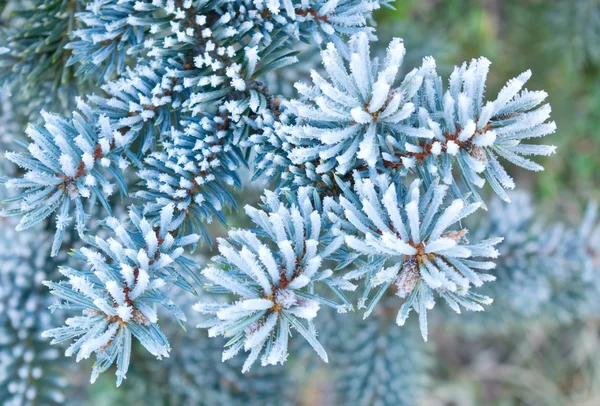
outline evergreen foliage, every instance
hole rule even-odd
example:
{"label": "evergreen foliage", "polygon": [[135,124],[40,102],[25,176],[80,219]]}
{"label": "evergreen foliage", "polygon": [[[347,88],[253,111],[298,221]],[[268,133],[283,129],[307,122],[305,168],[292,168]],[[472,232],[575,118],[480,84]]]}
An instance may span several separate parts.
{"label": "evergreen foliage", "polygon": [[588,205],[580,224],[572,226],[561,221],[549,222],[537,217],[529,195],[523,192],[516,192],[511,195],[512,203],[507,204],[495,199],[490,206],[490,214],[480,221],[477,232],[481,236],[498,233],[504,235],[505,239],[499,247],[500,255],[495,273],[497,278],[495,283],[487,285],[486,293],[496,299],[494,308],[485,318],[473,317],[473,328],[481,328],[492,322],[508,328],[512,325],[523,325],[532,320],[542,320],[559,325],[598,314],[597,298],[599,286],[597,282],[599,231],[597,220],[597,206],[594,202]]}
{"label": "evergreen foliage", "polygon": [[[198,325],[209,328],[209,336],[222,335],[230,339],[227,344],[228,348],[223,354],[223,360],[229,359],[237,354],[242,348],[250,353],[242,371],[249,370],[265,346],[265,352],[261,360],[262,365],[283,364],[288,356],[288,341],[292,328],[302,335],[324,361],[328,360],[325,350],[318,341],[312,320],[317,316],[321,302],[337,308],[344,313],[350,305],[339,289],[354,290],[356,286],[332,276],[334,271],[322,267],[323,262],[331,258],[343,243],[343,238],[335,234],[329,223],[323,221],[318,209],[322,205],[316,193],[312,203],[309,189],[302,188],[298,190],[297,203],[287,207],[279,201],[273,193],[266,192],[264,204],[267,212],[247,206],[245,211],[259,228],[256,233],[246,230],[234,230],[229,232],[228,240],[219,240],[220,256],[212,259],[222,267],[209,266],[201,272],[212,283],[206,288],[210,291],[225,292],[240,296],[240,300],[232,304],[198,302],[193,309],[199,312],[217,316]],[[346,304],[339,305],[315,294],[312,288],[316,282],[325,284],[342,297]],[[266,237],[262,242],[256,234]],[[308,326],[302,324],[302,319],[307,320]],[[277,246],[274,251],[268,245]]]}
{"label": "evergreen foliage", "polygon": [[[496,280],[494,276],[483,272],[494,268],[495,263],[479,259],[496,258],[499,252],[493,247],[502,240],[494,238],[471,243],[466,239],[467,229],[448,229],[476,210],[481,205],[475,202],[465,206],[462,199],[455,199],[440,212],[448,188],[443,185],[432,184],[420,198],[420,180],[413,181],[408,188],[397,191],[395,185],[382,175],[372,179],[355,179],[355,193],[351,192],[346,185],[341,186],[345,192],[339,199],[339,204],[332,205],[332,216],[344,228],[346,246],[355,252],[369,257],[364,266],[345,274],[344,279],[366,279],[365,290],[359,302],[359,307],[366,307],[365,318],[369,315],[389,287],[394,284],[396,295],[405,300],[397,314],[396,324],[403,326],[412,308],[418,313],[423,338],[427,341],[427,311],[435,305],[434,292],[441,296],[452,309],[459,313],[461,306],[468,310],[483,311],[482,304],[490,304],[493,299],[470,291],[470,285],[481,286],[484,282]],[[366,303],[372,288],[377,290],[370,301]]]}
{"label": "evergreen foliage", "polygon": [[[430,385],[428,371],[431,366],[431,355],[423,345],[416,329],[398,329],[394,322],[395,310],[382,306],[375,311],[372,318],[362,320],[356,312],[344,318],[337,317],[331,321],[332,330],[327,332],[331,337],[329,345],[331,347],[333,399],[332,404],[347,405],[413,405],[416,399],[421,399]],[[333,333],[335,329],[346,332],[352,340],[344,339],[341,335]]]}
{"label": "evergreen foliage", "polygon": [[[75,258],[86,261],[91,270],[80,270],[62,266],[59,272],[69,280],[60,283],[45,282],[53,294],[65,302],[56,304],[53,308],[74,310],[81,309],[83,315],[70,318],[65,321],[65,326],[45,331],[42,336],[52,338],[53,344],[75,339],[65,352],[67,356],[77,354],[77,361],[87,358],[94,352],[98,356],[90,378],[92,383],[117,360],[117,386],[125,378],[129,366],[132,336],[136,338],[150,353],[158,358],[167,357],[170,349],[167,339],[159,328],[156,306],[160,305],[169,310],[178,321],[185,322],[185,314],[161,291],[165,286],[173,284],[192,291],[193,287],[182,277],[182,273],[189,275],[194,262],[182,256],[185,246],[195,243],[199,237],[193,234],[182,237],[174,237],[171,233],[177,226],[177,222],[173,217],[173,205],[167,205],[161,212],[159,225],[154,227],[133,209],[129,212],[129,219],[133,226],[128,230],[114,216],[104,220],[104,224],[118,237],[105,239],[98,236],[88,242],[94,248],[82,247],[74,253]],[[183,270],[179,273],[175,266]]]}
{"label": "evergreen foliage", "polygon": [[12,98],[21,102],[22,109],[35,121],[40,109],[46,107],[55,106],[58,98],[60,108],[66,109],[73,108],[76,95],[88,87],[86,82],[75,78],[75,69],[67,63],[71,54],[67,48],[73,31],[80,25],[76,14],[82,7],[82,2],[70,0],[35,0],[27,2],[6,1],[1,16],[2,22],[0,40],[0,85],[12,94]]}
{"label": "evergreen foliage", "polygon": [[[464,315],[458,323],[471,324],[484,318],[494,321],[497,311],[487,309],[494,299],[508,305],[525,320],[555,308],[558,320],[582,316],[597,299],[596,269],[600,235],[593,204],[577,229],[537,226],[524,195],[505,191],[517,187],[507,168],[515,166],[536,172],[544,168],[529,157],[552,155],[556,148],[537,141],[556,130],[546,92],[526,90],[530,70],[510,79],[493,99],[485,96],[490,61],[482,57],[454,68],[445,85],[432,56],[407,73],[401,70],[406,51],[402,38],[392,38],[382,59],[375,56],[372,11],[389,4],[384,0],[56,0],[49,2],[31,1],[21,7],[11,2],[3,12],[16,16],[4,22],[0,47],[0,85],[13,94],[1,100],[0,143],[10,164],[2,163],[0,181],[8,191],[4,199],[0,275],[0,394],[7,404],[62,403],[67,398],[58,368],[64,360],[50,344],[64,344],[65,354],[81,361],[95,355],[90,382],[112,367],[119,387],[128,375],[143,388],[156,375],[165,379],[142,393],[127,389],[124,399],[142,398],[148,404],[292,404],[298,387],[289,390],[294,363],[308,346],[325,362],[332,360],[333,398],[340,404],[410,404],[425,391],[429,355],[406,322],[411,311],[417,312],[422,340],[439,319],[427,317],[439,297],[453,310],[485,311],[478,317]],[[296,58],[306,46],[319,49],[323,68],[310,70],[310,81],[295,82],[295,94],[277,94],[268,76],[303,67]],[[242,220],[231,215],[244,204],[239,197],[255,184],[266,186],[258,205],[244,205]],[[216,238],[218,254],[207,261],[203,256],[218,234],[213,219],[229,228],[225,237]],[[23,132],[14,116],[15,110],[30,123]],[[486,205],[487,185],[499,198]],[[4,133],[17,137],[14,147],[5,142]],[[147,353],[163,362],[147,364]],[[475,211],[481,220],[471,227]],[[47,290],[58,299],[51,305]]]}
{"label": "evergreen foliage", "polygon": [[66,365],[59,350],[47,347],[47,342],[41,336],[43,331],[52,327],[54,322],[52,315],[48,313],[47,308],[53,300],[41,283],[45,278],[55,276],[57,261],[49,258],[50,247],[43,231],[18,233],[9,227],[2,227],[0,262],[0,396],[4,405],[29,405],[40,404],[57,405],[65,402],[63,391],[68,382],[62,371]]}
{"label": "evergreen foliage", "polygon": [[[173,318],[166,318],[162,324],[165,333],[173,345],[170,356],[159,363],[140,357],[142,351],[144,356],[148,354],[145,350],[139,351],[134,347],[132,357],[138,359],[129,372],[131,382],[126,391],[122,392],[124,403],[134,405],[204,405],[208,406],[227,405],[289,405],[298,404],[292,401],[297,394],[297,386],[292,384],[291,375],[283,366],[264,368],[255,368],[243,374],[241,370],[244,360],[238,356],[227,363],[221,361],[221,350],[226,340],[208,338],[203,330],[195,329],[184,331]],[[193,303],[192,297],[181,297],[174,299],[180,308],[189,308]],[[204,317],[200,313],[190,312],[188,322],[191,324],[200,323]]]}
{"label": "evergreen foliage", "polygon": [[64,255],[58,258],[49,258],[50,242],[45,232],[39,228],[19,233],[14,230],[14,225],[4,219],[0,230],[0,397],[3,405],[31,405],[38,404],[59,405],[67,401],[64,391],[69,384],[65,372],[67,365],[59,350],[48,347],[46,340],[41,337],[42,332],[56,324],[62,315],[51,315],[46,309],[52,302],[51,296],[42,284],[44,279],[57,276],[57,264],[66,259]]}

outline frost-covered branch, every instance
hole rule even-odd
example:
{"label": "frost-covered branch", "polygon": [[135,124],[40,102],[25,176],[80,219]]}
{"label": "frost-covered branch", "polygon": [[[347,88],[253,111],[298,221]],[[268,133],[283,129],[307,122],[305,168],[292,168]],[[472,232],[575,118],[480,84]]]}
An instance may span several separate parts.
{"label": "frost-covered branch", "polygon": [[[348,280],[365,278],[365,289],[358,306],[366,308],[365,317],[371,314],[375,306],[393,283],[396,295],[404,300],[395,322],[402,327],[412,309],[418,313],[423,338],[427,340],[427,311],[435,306],[434,295],[439,295],[458,314],[463,306],[466,310],[481,311],[483,304],[490,304],[492,299],[472,291],[471,286],[480,287],[483,283],[495,280],[494,276],[484,272],[494,268],[496,264],[485,260],[498,257],[498,251],[493,247],[503,239],[496,238],[470,243],[466,237],[469,230],[454,226],[480,207],[479,203],[465,204],[460,198],[446,203],[447,186],[435,184],[422,190],[420,180],[414,180],[407,189],[390,181],[384,174],[373,179],[356,179],[353,192],[344,183],[340,185],[344,192],[337,203],[329,205],[329,217],[345,232],[345,243],[352,251],[369,258],[363,266],[346,274],[344,278]],[[372,299],[366,300],[372,290],[376,290]]]}
{"label": "frost-covered branch", "polygon": [[195,243],[199,237],[192,235],[178,238],[171,234],[176,227],[178,219],[173,217],[173,205],[162,210],[160,224],[154,226],[134,210],[129,213],[130,227],[124,226],[114,217],[107,218],[104,222],[116,238],[105,239],[97,236],[89,241],[90,247],[83,247],[75,253],[75,257],[88,263],[89,269],[81,270],[63,266],[60,271],[68,280],[60,282],[45,282],[53,294],[65,301],[54,304],[54,309],[81,310],[83,315],[67,319],[64,326],[44,332],[44,337],[52,337],[52,344],[75,340],[65,351],[66,356],[77,355],[77,361],[88,358],[95,352],[97,360],[94,365],[91,381],[95,381],[100,373],[106,371],[116,360],[117,366],[117,385],[121,384],[128,370],[133,336],[153,355],[160,359],[169,355],[170,345],[158,325],[157,305],[164,307],[181,323],[186,322],[185,314],[161,291],[165,286],[173,284],[188,290],[194,291],[186,278],[194,277],[194,263],[183,256],[185,246]]}
{"label": "frost-covered branch", "polygon": [[217,293],[228,292],[240,298],[235,303],[217,302],[200,302],[193,307],[197,311],[215,316],[198,326],[209,329],[209,336],[223,336],[229,338],[231,345],[223,354],[223,361],[233,357],[242,349],[250,353],[242,370],[247,371],[263,352],[261,364],[283,364],[288,357],[288,340],[292,330],[296,330],[310,344],[323,360],[327,362],[327,354],[317,338],[317,334],[312,321],[316,317],[322,303],[334,307],[345,313],[348,303],[339,305],[313,291],[314,284],[326,284],[345,301],[341,290],[355,290],[355,285],[334,277],[331,269],[325,268],[324,261],[328,260],[343,243],[343,237],[338,236],[319,212],[321,201],[310,189],[299,189],[297,201],[287,207],[281,203],[274,194],[267,194],[265,201],[266,211],[247,206],[245,211],[259,228],[256,232],[245,230],[230,231],[228,239],[219,241],[219,256],[212,259],[217,263],[204,269],[203,274],[211,283],[208,289]]}
{"label": "frost-covered branch", "polygon": [[[60,300],[51,307],[60,314],[79,311],[59,328],[42,327],[53,343],[70,343],[65,352],[79,360],[96,355],[91,382],[115,363],[118,386],[128,373],[134,340],[155,358],[168,357],[177,340],[189,347],[194,340],[164,328],[162,308],[173,325],[183,326],[187,319],[179,304],[189,305],[171,286],[195,295],[202,284],[206,290],[193,307],[211,341],[198,344],[203,351],[224,344],[223,361],[244,351],[247,357],[229,362],[246,374],[259,358],[262,365],[284,364],[295,347],[291,338],[299,333],[324,362],[332,334],[350,334],[357,339],[339,347],[367,365],[336,372],[336,387],[364,403],[377,403],[383,387],[391,391],[385,402],[407,403],[398,386],[409,369],[394,364],[389,374],[368,372],[382,363],[398,363],[398,349],[376,343],[398,340],[410,351],[420,352],[397,326],[388,324],[396,298],[396,324],[403,326],[412,310],[418,313],[422,338],[428,339],[428,313],[440,297],[454,310],[480,311],[498,297],[518,308],[526,307],[534,314],[554,299],[564,304],[565,314],[577,313],[583,307],[575,297],[593,298],[599,236],[591,208],[578,231],[556,227],[528,232],[529,220],[501,210],[493,202],[480,227],[468,227],[467,218],[485,204],[478,191],[487,183],[506,202],[515,183],[501,160],[536,172],[543,168],[528,157],[554,154],[554,147],[527,143],[555,131],[545,93],[523,89],[532,74],[528,71],[509,81],[493,101],[484,100],[489,61],[483,57],[455,68],[445,86],[432,56],[408,73],[402,71],[405,49],[403,39],[393,38],[381,60],[373,55],[374,30],[369,24],[372,12],[388,2],[352,0],[56,0],[22,13],[33,16],[32,24],[19,28],[10,24],[0,52],[1,82],[16,90],[24,84],[24,94],[2,105],[2,124],[13,134],[12,111],[30,115],[22,100],[40,100],[31,92],[45,93],[49,75],[74,70],[78,87],[77,109],[68,114],[55,102],[27,127],[27,142],[17,137],[23,152],[5,152],[5,158],[17,165],[1,174],[0,183],[17,192],[7,196],[1,215],[14,218],[17,230],[55,232],[49,253],[62,263],[63,281],[45,283]],[[227,226],[227,210],[236,211],[249,173],[266,181],[261,207],[245,206],[245,213],[256,227],[228,229],[227,237],[218,239],[218,253],[200,273],[187,254],[214,238],[210,224],[215,218]],[[302,49],[298,41],[319,46],[324,69],[310,71],[310,83],[296,83],[297,96],[286,98],[268,85],[267,74],[291,68]],[[168,371],[181,360],[197,360],[201,367],[186,366],[165,381],[187,380],[207,389],[206,398],[197,399],[200,389],[182,395],[183,401],[211,403],[215,385],[242,379],[224,368],[207,376],[207,384],[189,376],[210,367],[213,357],[180,352]],[[326,305],[343,314],[354,309],[354,300],[366,318],[340,333],[316,327]],[[214,399],[254,401],[248,385],[238,384]],[[60,260],[64,241],[73,245],[75,265]],[[550,261],[568,270],[539,277]],[[496,245],[507,236],[506,259],[499,257]],[[422,365],[406,390],[419,389]],[[535,299],[526,295],[523,287],[532,286],[539,290]],[[27,396],[28,386],[18,382],[16,394]],[[99,88],[92,92],[88,80],[96,80]],[[73,224],[80,238],[70,241]],[[20,375],[35,378],[32,368]],[[68,85],[62,75],[55,86]],[[3,287],[0,300],[9,297]]]}

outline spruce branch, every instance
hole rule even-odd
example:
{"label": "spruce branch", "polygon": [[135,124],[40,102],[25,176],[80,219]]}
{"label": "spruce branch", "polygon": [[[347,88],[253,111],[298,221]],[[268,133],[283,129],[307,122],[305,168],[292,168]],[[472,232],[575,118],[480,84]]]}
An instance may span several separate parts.
{"label": "spruce branch", "polygon": [[184,314],[161,290],[166,285],[176,285],[194,293],[193,288],[185,278],[193,276],[194,262],[184,257],[184,247],[197,242],[198,236],[173,237],[172,232],[177,226],[177,219],[173,217],[173,205],[163,208],[159,224],[152,224],[132,209],[129,214],[130,227],[125,226],[112,216],[103,222],[116,238],[105,239],[97,236],[88,240],[91,247],[83,247],[75,252],[74,257],[87,262],[89,269],[83,270],[66,267],[59,269],[68,281],[54,282],[44,282],[57,297],[65,301],[56,303],[53,309],[81,310],[82,315],[66,319],[65,326],[45,331],[42,336],[52,338],[52,344],[75,340],[64,353],[68,356],[77,354],[77,361],[88,358],[95,352],[97,360],[93,369],[91,379],[92,383],[116,361],[117,365],[117,387],[121,384],[128,370],[133,336],[156,358],[168,357],[170,349],[168,341],[158,326],[157,304],[167,309],[177,321],[183,324],[186,319]]}
{"label": "spruce branch", "polygon": [[[223,336],[230,339],[223,354],[223,360],[230,359],[243,349],[250,353],[243,367],[243,372],[248,371],[264,350],[261,360],[262,365],[284,363],[288,355],[288,339],[293,329],[304,337],[322,359],[327,362],[327,354],[318,340],[312,320],[316,317],[321,305],[325,304],[336,308],[341,312],[345,312],[349,305],[340,290],[355,290],[355,285],[334,277],[332,269],[325,269],[323,262],[331,258],[343,242],[343,237],[335,235],[335,228],[329,231],[329,225],[319,212],[320,200],[310,189],[301,188],[298,192],[298,198],[287,207],[272,193],[265,196],[265,211],[246,206],[246,212],[259,228],[256,232],[245,230],[230,231],[228,240],[219,240],[219,256],[212,259],[217,263],[204,269],[203,274],[212,284],[207,288],[219,292],[229,292],[241,298],[234,303],[200,302],[193,307],[196,311],[215,316],[198,325],[209,329],[209,336]],[[346,302],[340,305],[313,292],[313,284],[326,284]],[[302,323],[301,319],[307,320],[307,327]]]}
{"label": "spruce branch", "polygon": [[88,82],[76,80],[74,69],[68,66],[67,61],[70,56],[70,51],[66,49],[73,31],[80,23],[75,16],[81,5],[78,0],[52,0],[48,1],[36,0],[26,8],[16,2],[10,2],[7,20],[2,22],[0,29],[0,86],[12,94],[12,98],[21,102],[20,107],[32,118],[39,113],[40,109],[55,105],[56,101],[64,112],[74,107],[74,99],[82,91],[90,88]]}
{"label": "spruce branch", "polygon": [[[494,280],[494,276],[480,271],[492,270],[496,264],[483,259],[495,258],[500,254],[494,247],[502,238],[492,238],[471,244],[466,238],[468,229],[451,227],[481,207],[479,203],[466,204],[459,198],[446,205],[447,186],[434,184],[421,192],[421,180],[414,180],[407,189],[391,182],[384,174],[371,179],[355,178],[353,191],[345,184],[340,181],[340,186],[345,193],[334,203],[328,206],[329,216],[345,233],[345,242],[350,250],[370,258],[369,264],[347,273],[344,278],[350,280],[365,278],[365,291],[359,303],[360,308],[365,307],[365,317],[369,316],[386,291],[394,284],[396,295],[404,300],[395,322],[400,326],[404,325],[412,308],[418,313],[423,338],[427,341],[427,311],[435,306],[434,294],[441,296],[453,310],[460,314],[461,306],[470,311],[483,311],[482,305],[492,303],[492,298],[472,292],[471,285],[477,287]],[[376,290],[373,298],[366,303],[371,290]]]}

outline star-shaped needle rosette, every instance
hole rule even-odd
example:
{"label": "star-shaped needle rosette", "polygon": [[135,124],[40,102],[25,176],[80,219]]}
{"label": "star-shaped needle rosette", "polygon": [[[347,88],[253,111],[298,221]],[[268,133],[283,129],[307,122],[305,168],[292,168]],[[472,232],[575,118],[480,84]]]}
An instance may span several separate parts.
{"label": "star-shaped needle rosette", "polygon": [[[218,248],[220,255],[213,258],[214,264],[204,269],[202,273],[211,283],[206,286],[207,291],[214,293],[227,293],[239,298],[233,302],[211,302],[201,301],[194,306],[194,310],[214,316],[199,324],[198,328],[207,328],[210,337],[223,336],[230,339],[223,354],[223,361],[231,358],[243,349],[249,353],[242,371],[246,373],[262,353],[261,365],[284,363],[288,354],[288,339],[293,328],[303,336],[325,362],[328,356],[317,338],[317,333],[312,321],[316,316],[322,304],[329,305],[343,312],[351,306],[339,290],[353,290],[357,287],[344,279],[332,277],[334,271],[324,268],[324,264],[343,244],[344,239],[319,212],[321,205],[318,195],[309,188],[299,188],[296,202],[284,205],[274,193],[267,192],[264,200],[264,211],[246,205],[246,212],[259,228],[255,231],[243,230],[230,230],[227,239],[220,239]],[[343,299],[344,304],[340,305],[319,295],[315,285],[325,285]]]}
{"label": "star-shaped needle rosette", "polygon": [[[386,176],[382,175],[372,180],[355,177],[354,190],[340,181],[340,186],[344,193],[337,204],[328,204],[329,218],[337,223],[345,235],[345,243],[349,249],[363,256],[365,265],[347,273],[344,278],[348,280],[365,278],[365,290],[359,302],[359,307],[366,307],[365,318],[369,315],[388,289],[394,287],[396,295],[404,299],[396,320],[398,325],[403,326],[412,308],[418,313],[423,339],[427,339],[427,311],[435,306],[434,293],[443,298],[451,308],[460,313],[460,307],[476,311],[483,310],[482,304],[490,304],[492,299],[471,291],[471,285],[478,287],[488,281],[493,281],[495,277],[481,271],[494,269],[495,264],[485,259],[498,257],[498,251],[493,247],[502,240],[497,238],[470,243],[466,239],[467,229],[454,226],[480,207],[479,203],[465,204],[462,199],[457,199],[444,206],[447,186],[434,183],[423,192],[420,180],[413,181],[408,188],[390,181]],[[379,288],[372,299],[368,301],[369,294],[375,286]]]}
{"label": "star-shaped needle rosette", "polygon": [[[381,151],[388,152],[385,137],[390,133],[397,133],[406,126],[402,124],[415,110],[411,100],[417,93],[422,83],[424,73],[434,66],[427,64],[408,73],[400,84],[395,83],[405,52],[402,40],[398,38],[392,39],[383,62],[379,65],[377,58],[371,59],[368,36],[364,33],[359,33],[352,37],[349,44],[351,54],[348,68],[332,42],[321,54],[329,81],[315,71],[311,71],[312,87],[299,82],[295,85],[303,99],[286,102],[285,106],[290,114],[296,118],[294,123],[282,127],[282,131],[288,135],[288,141],[293,147],[289,157],[294,165],[304,165],[310,161],[316,168],[317,174],[333,171],[343,176],[362,164],[372,168],[382,162]],[[418,137],[432,138],[433,132],[416,130],[412,133]]]}

